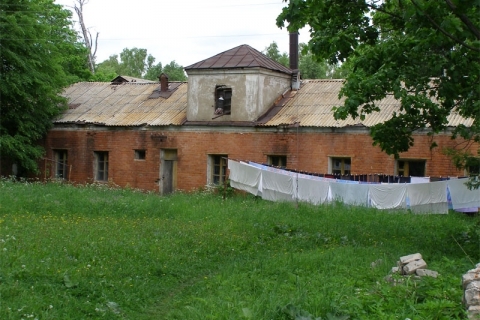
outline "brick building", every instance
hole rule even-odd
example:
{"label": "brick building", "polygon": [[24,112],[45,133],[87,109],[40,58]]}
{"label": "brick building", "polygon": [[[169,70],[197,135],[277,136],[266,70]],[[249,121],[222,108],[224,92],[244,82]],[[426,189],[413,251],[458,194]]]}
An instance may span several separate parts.
{"label": "brick building", "polygon": [[[463,175],[442,152],[443,147],[453,147],[455,143],[447,132],[433,137],[439,147],[431,150],[432,137],[425,132],[415,134],[415,145],[397,160],[372,145],[368,127],[387,120],[400,105],[391,96],[379,102],[380,112],[362,119],[337,121],[333,118],[332,107],[342,104],[337,95],[342,85],[342,80],[300,80],[294,60],[289,69],[271,60],[248,45],[242,45],[184,68],[188,75],[188,83],[172,82],[163,73],[158,82],[129,81],[126,76],[111,83],[77,83],[66,89],[65,95],[69,100],[69,109],[59,117],[43,142],[47,154],[40,166],[43,178],[61,178],[76,182],[111,181],[121,186],[157,191],[164,194],[180,189],[189,191],[210,184],[218,184],[224,180],[226,173],[226,157],[276,165],[309,172],[349,175],[366,174],[383,174],[409,176],[456,176]],[[469,126],[474,121],[451,115],[449,125],[453,127],[461,123]]]}

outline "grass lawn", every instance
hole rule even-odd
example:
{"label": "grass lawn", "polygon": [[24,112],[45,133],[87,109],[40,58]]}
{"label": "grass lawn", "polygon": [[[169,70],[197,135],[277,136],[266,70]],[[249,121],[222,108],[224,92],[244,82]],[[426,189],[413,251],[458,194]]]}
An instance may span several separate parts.
{"label": "grass lawn", "polygon": [[[480,261],[480,218],[453,212],[447,215],[418,215],[402,212],[389,212],[337,204],[315,206],[304,204],[267,202],[248,195],[238,195],[225,198],[210,192],[179,193],[166,197],[129,190],[88,185],[76,187],[64,184],[16,183],[2,179],[0,188],[0,319],[296,319],[464,319],[466,314],[462,302],[461,276]],[[400,256],[416,253],[422,254],[430,269],[440,272],[439,278],[408,279],[394,286],[384,280]]]}

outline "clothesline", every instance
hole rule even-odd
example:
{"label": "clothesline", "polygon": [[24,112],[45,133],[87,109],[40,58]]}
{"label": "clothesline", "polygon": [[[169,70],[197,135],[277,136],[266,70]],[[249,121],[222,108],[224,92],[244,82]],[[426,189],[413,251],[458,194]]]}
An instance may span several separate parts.
{"label": "clothesline", "polygon": [[454,179],[432,182],[424,180],[416,181],[426,183],[363,183],[351,180],[342,180],[300,173],[251,162],[235,161],[229,158],[228,165],[230,172],[229,178],[231,186],[272,201],[303,201],[318,204],[336,201],[342,201],[347,204],[359,205],[381,209],[409,209],[414,212],[448,213],[448,209],[462,210],[480,207],[480,191],[468,189],[465,184],[466,179]]}

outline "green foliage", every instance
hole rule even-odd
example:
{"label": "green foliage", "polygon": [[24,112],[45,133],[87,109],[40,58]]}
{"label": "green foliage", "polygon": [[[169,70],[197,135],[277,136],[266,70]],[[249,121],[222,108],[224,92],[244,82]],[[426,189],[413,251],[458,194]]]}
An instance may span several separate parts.
{"label": "green foliage", "polygon": [[415,131],[426,128],[435,134],[447,129],[447,117],[455,114],[474,119],[470,127],[458,126],[452,135],[479,142],[480,138],[480,14],[480,3],[475,0],[457,2],[445,1],[398,1],[394,0],[380,1],[365,0],[356,2],[331,0],[319,1],[314,0],[298,1],[292,0],[277,18],[277,23],[281,28],[287,23],[290,30],[297,30],[309,24],[311,36],[308,47],[318,59],[326,59],[332,63],[347,62],[351,69],[341,93],[345,98],[345,103],[333,112],[337,119],[362,117],[378,110],[375,103],[390,94],[401,102],[401,112],[371,130],[374,143],[387,153],[397,156],[406,151],[413,145],[412,135]]}
{"label": "green foliage", "polygon": [[183,66],[178,65],[174,60],[162,68],[162,62],[155,64],[155,58],[151,55],[147,53],[147,49],[143,49],[135,48],[131,49],[125,48],[120,55],[112,55],[106,60],[98,64],[96,68],[96,74],[94,77],[95,81],[110,81],[118,75],[130,76],[132,77],[141,78],[156,81],[162,72],[168,75],[170,81],[186,81],[186,76],[183,70]]}
{"label": "green foliage", "polygon": [[278,48],[278,44],[274,41],[267,47],[266,47],[262,53],[266,55],[269,58],[277,62],[278,62],[286,67],[289,67],[289,57],[287,53],[286,52],[280,53],[279,49]]}
{"label": "green foliage", "polygon": [[182,66],[178,65],[175,61],[171,61],[169,64],[165,65],[162,72],[168,75],[170,81],[185,81],[188,79],[187,78],[184,71]]}
{"label": "green foliage", "polygon": [[[474,230],[478,230],[479,216],[470,217],[457,213],[445,215],[415,215],[336,205],[315,206],[300,204],[266,202],[247,195],[240,195],[222,199],[212,192],[178,193],[166,197],[99,184],[78,186],[56,183],[20,183],[9,180],[0,180],[0,271],[2,306],[0,313],[1,319],[68,319],[89,318],[124,319],[325,319],[461,319],[465,314],[461,301],[461,276],[473,266],[452,238],[454,234],[472,260],[480,259],[478,248],[468,245]],[[431,269],[440,272],[440,278],[404,279],[395,286],[383,280],[400,256],[420,252]]]}
{"label": "green foliage", "polygon": [[[349,72],[346,64],[342,66],[329,64],[326,60],[320,61],[312,54],[306,44],[300,43],[299,46],[299,68],[302,79],[319,79],[342,78]],[[289,57],[286,52],[280,53],[276,42],[273,42],[262,52],[268,57],[273,60],[278,62],[287,67],[289,67]]]}
{"label": "green foliage", "polygon": [[37,144],[52,125],[52,119],[60,113],[66,105],[66,101],[59,96],[65,86],[77,81],[90,78],[87,66],[86,48],[79,42],[70,20],[71,12],[55,4],[53,0],[23,1],[4,0],[0,5],[0,75],[1,116],[0,131],[0,153],[3,159],[7,158],[19,165],[20,169],[33,172],[37,171],[37,160],[42,157],[44,150]]}

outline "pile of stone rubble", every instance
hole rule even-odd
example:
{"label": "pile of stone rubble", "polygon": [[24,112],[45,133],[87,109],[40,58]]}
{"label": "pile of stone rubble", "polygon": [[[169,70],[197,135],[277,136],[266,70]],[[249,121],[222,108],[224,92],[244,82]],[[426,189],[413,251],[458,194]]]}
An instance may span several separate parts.
{"label": "pile of stone rubble", "polygon": [[469,270],[462,278],[462,283],[464,291],[463,301],[468,311],[468,315],[469,319],[480,319],[480,263],[478,263],[475,269]]}
{"label": "pile of stone rubble", "polygon": [[[419,277],[428,276],[436,278],[438,276],[438,272],[431,270],[427,269],[427,263],[423,259],[420,253],[413,254],[401,257],[399,261],[397,261],[397,266],[391,269],[391,274],[398,274],[406,276],[415,276]],[[394,282],[392,275],[386,276],[386,280],[390,282]]]}
{"label": "pile of stone rubble", "polygon": [[[391,273],[384,279],[394,285],[395,285],[403,279],[393,278],[393,274],[402,275],[406,277],[409,276],[413,276],[417,278],[428,276],[436,278],[439,274],[435,271],[427,269],[427,264],[422,257],[420,253],[413,254],[401,257],[399,261],[397,261],[397,266],[391,269]],[[469,270],[462,278],[462,282],[464,293],[463,298],[463,302],[466,307],[468,314],[468,319],[473,320],[480,320],[480,263],[478,263],[475,269]]]}

